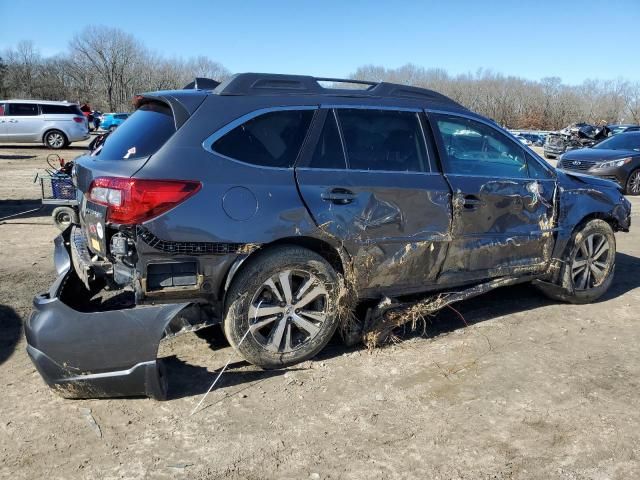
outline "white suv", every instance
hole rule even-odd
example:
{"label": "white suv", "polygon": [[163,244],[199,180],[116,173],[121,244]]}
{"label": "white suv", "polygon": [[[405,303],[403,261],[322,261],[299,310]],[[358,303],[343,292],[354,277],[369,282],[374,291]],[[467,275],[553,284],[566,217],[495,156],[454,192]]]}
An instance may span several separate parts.
{"label": "white suv", "polygon": [[48,147],[54,149],[64,148],[72,142],[84,140],[89,138],[88,124],[78,105],[66,102],[43,101],[37,100],[0,100],[0,143],[43,143]]}

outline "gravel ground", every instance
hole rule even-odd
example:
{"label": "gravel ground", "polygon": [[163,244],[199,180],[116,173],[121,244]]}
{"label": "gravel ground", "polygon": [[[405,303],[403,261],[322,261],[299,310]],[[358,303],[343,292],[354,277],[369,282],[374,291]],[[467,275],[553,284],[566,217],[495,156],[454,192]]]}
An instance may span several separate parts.
{"label": "gravel ground", "polygon": [[[316,359],[283,371],[262,371],[243,362],[225,342],[216,328],[175,338],[161,347],[169,367],[171,400],[162,403],[147,399],[67,400],[57,397],[46,387],[26,355],[21,324],[30,311],[31,298],[54,280],[51,242],[56,233],[45,209],[0,225],[0,477],[16,479],[217,478],[357,479],[362,478],[497,479],[640,479],[640,331],[637,324],[640,301],[640,233],[619,234],[615,284],[603,300],[593,305],[577,306],[553,303],[526,285],[508,288],[456,305],[465,320],[449,309],[435,316],[422,335],[407,335],[397,344],[372,351],[333,343]],[[49,152],[38,147],[1,147],[0,152],[0,217],[38,205],[39,189],[31,182]],[[219,370],[230,357],[233,363],[198,413],[189,415]],[[81,152],[80,148],[62,152],[69,159]],[[632,199],[636,211],[640,211],[640,201]]]}

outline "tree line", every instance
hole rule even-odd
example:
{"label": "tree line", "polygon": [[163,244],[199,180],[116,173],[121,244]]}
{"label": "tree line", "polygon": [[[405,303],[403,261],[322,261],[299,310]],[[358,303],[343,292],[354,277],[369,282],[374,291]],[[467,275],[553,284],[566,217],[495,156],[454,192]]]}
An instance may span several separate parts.
{"label": "tree line", "polygon": [[219,63],[202,56],[191,58],[166,58],[149,50],[134,36],[119,29],[100,26],[89,26],[72,38],[66,52],[52,57],[43,57],[31,41],[23,41],[0,54],[0,98],[40,99],[47,100],[67,100],[80,103],[89,103],[94,109],[111,112],[131,111],[133,95],[148,91],[182,88],[196,77],[223,79],[230,77],[230,72]]}
{"label": "tree line", "polygon": [[[167,58],[149,50],[134,36],[119,29],[102,26],[89,26],[72,38],[66,52],[52,57],[43,57],[31,42],[23,41],[0,54],[0,98],[34,98],[52,100],[66,100],[89,104],[101,111],[128,111],[132,108],[131,100],[135,94],[147,91],[181,88],[196,77],[205,77],[223,80],[232,75],[223,65],[207,57],[184,58]],[[408,64],[398,68],[369,65],[359,67],[348,78],[375,81],[386,81],[429,88],[445,94],[466,107],[482,114],[509,128],[556,130],[575,122],[604,123],[640,123],[640,83],[623,79],[605,80],[585,80],[581,85],[566,85],[557,76],[535,81],[485,70],[454,76],[442,69],[421,67]]]}

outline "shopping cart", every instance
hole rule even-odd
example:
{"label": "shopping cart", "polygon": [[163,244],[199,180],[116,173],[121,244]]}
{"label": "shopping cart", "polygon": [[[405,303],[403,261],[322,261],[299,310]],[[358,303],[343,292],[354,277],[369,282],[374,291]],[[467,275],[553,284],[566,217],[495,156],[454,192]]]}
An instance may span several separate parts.
{"label": "shopping cart", "polygon": [[[60,230],[64,230],[72,223],[78,223],[78,203],[76,195],[76,189],[72,182],[71,173],[72,162],[65,163],[57,154],[52,154],[47,158],[47,162],[51,168],[46,170],[44,174],[38,173],[33,182],[39,182],[41,193],[42,205],[56,205],[52,213],[52,218],[54,223]],[[52,163],[52,159],[58,162],[61,167],[57,169]]]}

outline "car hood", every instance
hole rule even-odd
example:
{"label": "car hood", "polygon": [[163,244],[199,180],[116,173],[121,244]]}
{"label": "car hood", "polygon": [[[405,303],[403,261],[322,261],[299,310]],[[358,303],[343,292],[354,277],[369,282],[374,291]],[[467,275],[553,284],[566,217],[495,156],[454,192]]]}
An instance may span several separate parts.
{"label": "car hood", "polygon": [[614,160],[634,156],[640,156],[640,152],[632,150],[616,150],[608,149],[584,148],[583,149],[571,150],[562,155],[562,160],[578,160],[601,161]]}
{"label": "car hood", "polygon": [[584,188],[586,186],[600,190],[616,190],[621,191],[620,186],[614,181],[595,176],[562,170],[557,170],[557,176],[559,185],[567,190]]}

